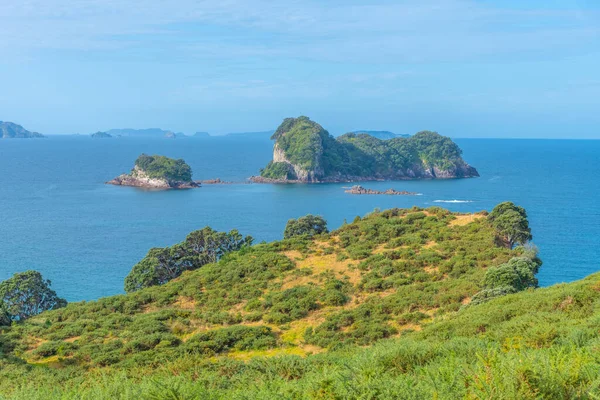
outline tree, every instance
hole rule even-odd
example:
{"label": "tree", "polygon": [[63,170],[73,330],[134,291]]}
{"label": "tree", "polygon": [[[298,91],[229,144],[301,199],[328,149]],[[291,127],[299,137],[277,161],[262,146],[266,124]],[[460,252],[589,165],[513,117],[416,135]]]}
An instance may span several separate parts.
{"label": "tree", "polygon": [[125,280],[125,292],[131,292],[152,286],[161,285],[181,275],[184,271],[197,269],[207,264],[216,262],[226,253],[239,250],[252,244],[253,240],[251,236],[243,237],[237,230],[233,230],[228,233],[215,231],[208,226],[200,230],[190,233],[183,242],[170,247],[151,249],[143,260],[134,266]]}
{"label": "tree", "polygon": [[501,237],[508,248],[512,248],[517,244],[523,245],[532,239],[531,229],[530,229],[526,212],[524,208],[517,206],[511,202],[503,202],[495,207],[488,217],[488,219]]}
{"label": "tree", "polygon": [[11,278],[0,283],[0,319],[4,320],[17,321],[23,320],[47,310],[50,310],[66,306],[67,302],[63,299],[58,297],[55,291],[50,288],[51,284],[50,280],[44,280],[41,274],[36,271],[31,270],[21,273],[17,273]]}
{"label": "tree", "polygon": [[328,232],[326,220],[319,216],[309,215],[295,219],[291,219],[287,222],[284,233],[284,238],[286,239],[297,236],[303,236],[312,237],[316,235]]}
{"label": "tree", "polygon": [[536,260],[532,260],[526,257],[514,257],[506,263],[496,267],[492,267],[487,270],[484,280],[484,287],[487,289],[494,289],[506,287],[513,288],[515,292],[525,290],[526,288],[538,286],[538,281],[535,276],[539,269],[540,265]]}

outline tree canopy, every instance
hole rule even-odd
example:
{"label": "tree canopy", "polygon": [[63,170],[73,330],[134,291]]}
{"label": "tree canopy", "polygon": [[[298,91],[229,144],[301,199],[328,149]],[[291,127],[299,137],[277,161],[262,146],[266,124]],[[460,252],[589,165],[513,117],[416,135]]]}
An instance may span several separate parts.
{"label": "tree canopy", "polygon": [[145,174],[151,178],[164,179],[171,181],[181,181],[188,182],[192,180],[192,171],[190,166],[182,159],[174,159],[163,156],[141,154],[135,162],[135,166],[145,172]]}
{"label": "tree canopy", "polygon": [[520,207],[511,202],[503,202],[496,206],[489,215],[488,219],[497,231],[499,235],[504,241],[507,247],[511,248],[518,244],[523,245],[532,239],[531,229],[530,229],[526,211],[523,207]]}
{"label": "tree canopy", "polygon": [[137,264],[133,268],[125,280],[125,291],[131,292],[152,286],[161,285],[181,275],[184,271],[197,269],[207,264],[218,261],[224,254],[241,249],[252,244],[253,240],[251,236],[243,237],[237,230],[233,230],[228,233],[224,232],[218,232],[209,227],[205,227],[189,234],[183,242],[170,247],[151,249],[145,257]]}
{"label": "tree canopy", "polygon": [[23,320],[47,310],[51,310],[65,306],[67,302],[63,299],[58,297],[55,291],[50,288],[51,284],[50,280],[44,280],[41,274],[36,271],[31,270],[21,273],[17,273],[11,278],[0,283],[0,324],[10,321],[19,321]]}
{"label": "tree canopy", "polygon": [[326,220],[319,216],[309,215],[295,219],[291,219],[287,222],[284,233],[284,238],[286,239],[297,236],[301,236],[312,237],[316,235],[328,232]]}

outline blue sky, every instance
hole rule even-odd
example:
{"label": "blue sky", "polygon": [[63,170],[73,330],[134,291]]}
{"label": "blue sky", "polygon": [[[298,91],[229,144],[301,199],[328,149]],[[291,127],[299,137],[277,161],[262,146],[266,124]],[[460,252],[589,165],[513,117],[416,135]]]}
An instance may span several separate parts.
{"label": "blue sky", "polygon": [[600,138],[600,2],[589,0],[538,1],[486,0],[352,1],[186,0],[2,0],[0,10],[0,120],[17,122],[29,129],[49,134],[86,133],[113,128],[157,127],[190,133],[203,130],[215,133],[273,130],[285,116],[307,115],[335,134],[358,129],[388,130],[407,134],[428,128],[453,137],[509,137]]}

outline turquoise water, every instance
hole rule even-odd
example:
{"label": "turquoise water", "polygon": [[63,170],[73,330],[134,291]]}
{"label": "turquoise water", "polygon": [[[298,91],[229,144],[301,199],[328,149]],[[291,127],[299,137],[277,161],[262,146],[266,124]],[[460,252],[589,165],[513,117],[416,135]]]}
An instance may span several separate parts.
{"label": "turquoise water", "polygon": [[190,231],[209,225],[218,230],[237,229],[260,240],[280,239],[287,219],[310,213],[324,215],[332,228],[376,208],[440,205],[456,212],[489,210],[500,201],[512,200],[528,210],[536,244],[544,261],[539,277],[542,285],[578,279],[600,269],[600,168],[598,161],[600,141],[514,140],[457,139],[467,161],[478,168],[482,178],[463,180],[382,182],[364,183],[366,187],[383,190],[389,188],[419,192],[423,196],[355,196],[344,193],[345,184],[291,185],[214,185],[188,191],[149,192],[133,188],[107,186],[104,182],[130,169],[135,158],[143,152],[183,158],[193,167],[195,179],[219,178],[240,181],[257,172],[271,157],[272,145],[269,141],[225,138],[168,140],[123,138],[102,140],[72,137],[54,137],[42,140],[0,140],[0,280],[20,271],[34,268],[51,280],[58,293],[70,301],[94,299],[123,292],[123,278],[151,247],[170,245],[183,240]]}

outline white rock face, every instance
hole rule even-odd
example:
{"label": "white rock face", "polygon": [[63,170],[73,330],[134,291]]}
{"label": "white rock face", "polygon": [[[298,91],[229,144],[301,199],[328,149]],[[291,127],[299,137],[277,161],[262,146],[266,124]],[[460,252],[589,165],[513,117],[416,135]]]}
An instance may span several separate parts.
{"label": "white rock face", "polygon": [[318,164],[318,158],[316,161],[317,166],[314,171],[308,171],[297,165],[291,163],[287,158],[283,149],[279,148],[276,142],[274,146],[273,157],[273,162],[285,163],[291,166],[298,180],[304,182],[318,182],[324,174],[322,167]]}

